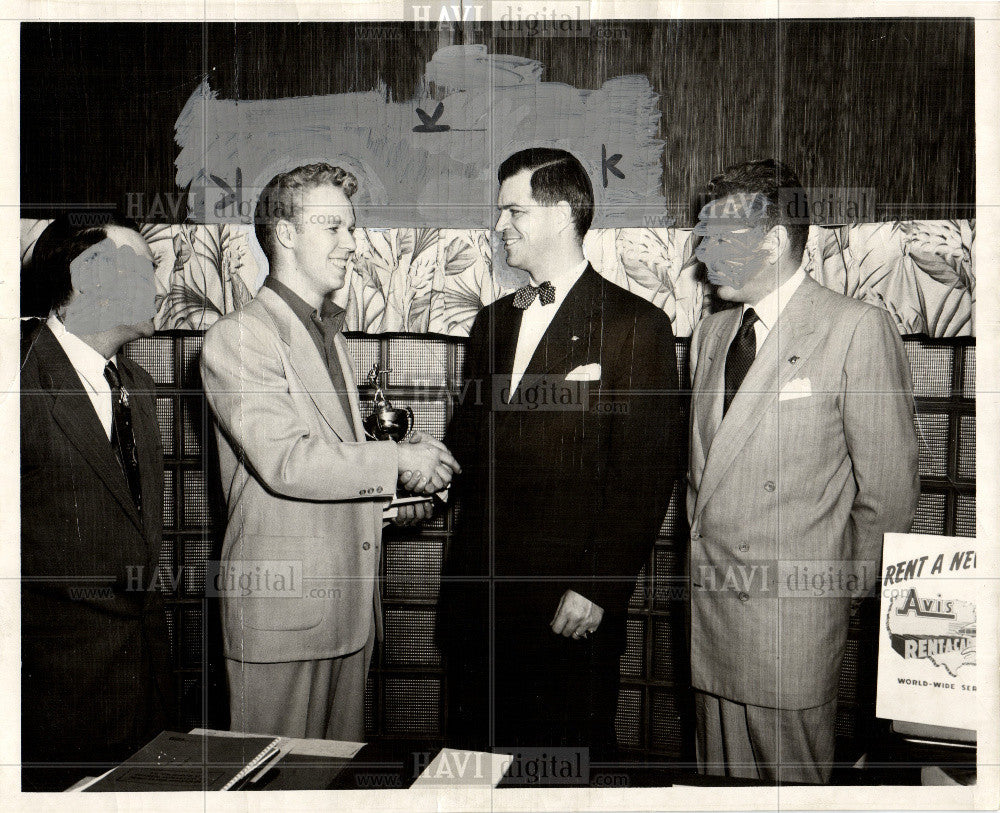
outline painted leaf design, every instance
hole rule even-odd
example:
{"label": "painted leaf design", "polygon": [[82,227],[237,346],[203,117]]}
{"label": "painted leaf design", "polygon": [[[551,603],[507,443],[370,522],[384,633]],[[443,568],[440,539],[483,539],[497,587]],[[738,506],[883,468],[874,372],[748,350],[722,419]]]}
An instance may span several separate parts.
{"label": "painted leaf design", "polygon": [[353,273],[348,277],[351,281],[351,290],[347,307],[347,317],[344,324],[346,330],[374,333],[381,332],[382,323],[385,307],[385,301],[380,289],[373,285],[360,273]]}
{"label": "painted leaf design", "polygon": [[939,283],[969,289],[972,283],[968,271],[971,267],[971,235],[967,244],[964,240],[959,220],[941,221],[914,221],[901,223],[900,228],[904,235],[903,247],[921,271]]}
{"label": "painted leaf design", "polygon": [[426,251],[423,255],[409,263],[405,274],[406,289],[404,297],[405,307],[403,329],[409,332],[427,332],[430,319],[431,300],[433,291],[434,261]]}
{"label": "painted leaf design", "polygon": [[830,289],[849,296],[859,287],[859,275],[853,264],[851,253],[849,227],[824,227],[812,226],[806,248],[806,271],[821,284]]}
{"label": "painted leaf design", "polygon": [[192,251],[189,243],[185,241],[182,235],[178,233],[173,235],[171,240],[175,258],[174,267],[179,268],[186,264],[191,259]]}
{"label": "painted leaf design", "polygon": [[702,265],[693,252],[696,238],[692,230],[678,230],[677,239],[683,234],[685,238],[680,254],[681,262],[675,286],[675,306],[672,321],[674,335],[678,337],[687,337],[691,335],[696,325],[707,313],[708,304],[706,294],[705,273]]}
{"label": "painted leaf design", "polygon": [[477,260],[477,253],[470,241],[457,237],[447,244],[444,254],[445,260],[445,272],[449,275],[460,273],[473,265]]}
{"label": "painted leaf design", "polygon": [[629,279],[648,292],[646,299],[661,293],[666,294],[673,288],[672,269],[672,247],[671,230],[665,229],[642,228],[640,229],[622,229],[618,241],[619,259]]}
{"label": "painted leaf design", "polygon": [[253,297],[246,285],[239,275],[233,274],[230,279],[233,290],[233,298],[235,308],[239,308],[249,302]]}
{"label": "painted leaf design", "polygon": [[440,230],[435,228],[418,228],[413,230],[413,245],[411,249],[411,254],[415,257],[425,253],[434,248],[439,238]]}
{"label": "painted leaf design", "polygon": [[178,281],[172,285],[168,293],[162,300],[154,322],[157,329],[188,329],[197,330],[206,329],[223,314],[213,301],[201,292]]}
{"label": "painted leaf design", "polygon": [[897,305],[894,301],[887,299],[879,292],[871,292],[870,302],[886,310],[892,317],[899,331],[903,335],[922,333],[927,333],[926,323],[921,313],[911,305],[901,304]]}
{"label": "painted leaf design", "polygon": [[445,290],[435,297],[434,315],[430,325],[432,330],[449,335],[468,335],[475,317],[484,304],[481,299],[482,289],[475,281],[466,275],[456,275],[448,278]]}
{"label": "painted leaf design", "polygon": [[850,227],[851,263],[849,270],[850,280],[856,278],[857,282],[849,287],[847,294],[856,298],[868,301],[872,293],[883,291],[902,253],[898,223],[889,222],[874,224],[864,224]]}

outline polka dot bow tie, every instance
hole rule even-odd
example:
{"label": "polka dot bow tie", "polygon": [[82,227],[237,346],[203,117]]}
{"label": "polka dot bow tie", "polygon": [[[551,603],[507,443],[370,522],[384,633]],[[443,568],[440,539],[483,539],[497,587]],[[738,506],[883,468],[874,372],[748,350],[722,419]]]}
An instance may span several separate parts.
{"label": "polka dot bow tie", "polygon": [[514,296],[513,305],[518,308],[523,310],[529,307],[537,296],[543,306],[554,303],[555,297],[555,288],[550,282],[546,281],[536,287],[529,284],[524,286],[516,291]]}

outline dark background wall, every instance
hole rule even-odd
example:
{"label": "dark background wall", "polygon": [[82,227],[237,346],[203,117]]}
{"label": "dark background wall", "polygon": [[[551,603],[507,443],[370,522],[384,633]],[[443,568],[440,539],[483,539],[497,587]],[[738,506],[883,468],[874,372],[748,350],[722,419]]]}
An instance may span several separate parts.
{"label": "dark background wall", "polygon": [[[506,32],[488,22],[461,33],[467,40],[487,44],[489,51],[535,58],[546,67],[542,78],[589,90],[618,75],[644,73],[661,96],[660,138],[664,140],[664,196],[680,216],[691,191],[731,162],[773,154],[795,166],[812,187],[873,187],[876,191],[876,219],[974,217],[974,29],[972,20],[942,19],[872,20],[616,21],[603,28],[603,36],[538,37]],[[127,193],[175,193],[173,125],[185,101],[205,76],[222,99],[258,99],[370,90],[384,83],[389,101],[417,96],[424,67],[440,44],[439,32],[416,30],[412,24],[366,24],[363,36],[355,24],[23,24],[21,28],[21,196],[24,215],[44,216],[66,205],[123,204]]]}

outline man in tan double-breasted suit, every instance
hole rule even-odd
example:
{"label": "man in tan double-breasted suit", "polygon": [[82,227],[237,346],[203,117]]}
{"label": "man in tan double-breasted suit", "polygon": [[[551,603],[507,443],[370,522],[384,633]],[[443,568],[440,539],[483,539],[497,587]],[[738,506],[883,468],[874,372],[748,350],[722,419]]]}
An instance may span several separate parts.
{"label": "man in tan double-breasted suit", "polygon": [[697,252],[720,296],[743,306],[715,314],[700,323],[690,344],[693,385],[687,512],[691,531],[691,667],[696,699],[696,749],[700,770],[706,773],[783,781],[826,782],[832,769],[837,686],[852,604],[878,580],[883,533],[908,531],[919,491],[910,374],[899,336],[886,312],[827,290],[806,275],[802,266],[808,223],[790,219],[803,192],[792,170],[772,160],[735,165],[709,184],[709,201],[699,216]]}
{"label": "man in tan double-breasted suit", "polygon": [[[217,421],[221,474],[228,507],[228,522],[218,574],[209,579],[221,597],[233,730],[358,741],[363,739],[363,692],[378,619],[376,580],[383,507],[393,494],[402,473],[429,493],[445,487],[457,465],[442,443],[414,434],[407,443],[365,442],[354,375],[341,329],[345,311],[333,302],[332,293],[344,287],[348,261],[354,251],[354,214],[349,198],[358,185],[352,174],[326,164],[312,164],[275,177],[263,191],[255,213],[257,237],[270,262],[270,275],[253,302],[217,322],[206,334],[201,363],[205,391]],[[402,509],[399,522],[420,519],[426,509]]]}

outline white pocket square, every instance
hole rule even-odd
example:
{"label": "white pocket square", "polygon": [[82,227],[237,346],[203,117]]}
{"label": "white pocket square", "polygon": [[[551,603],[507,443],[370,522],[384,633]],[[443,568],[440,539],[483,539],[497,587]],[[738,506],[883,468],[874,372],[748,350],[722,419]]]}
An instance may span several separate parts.
{"label": "white pocket square", "polygon": [[790,381],[782,388],[779,394],[779,401],[785,401],[807,397],[812,394],[810,378],[798,378]]}
{"label": "white pocket square", "polygon": [[602,371],[599,363],[586,364],[575,368],[566,375],[565,380],[570,381],[596,381],[600,380]]}

